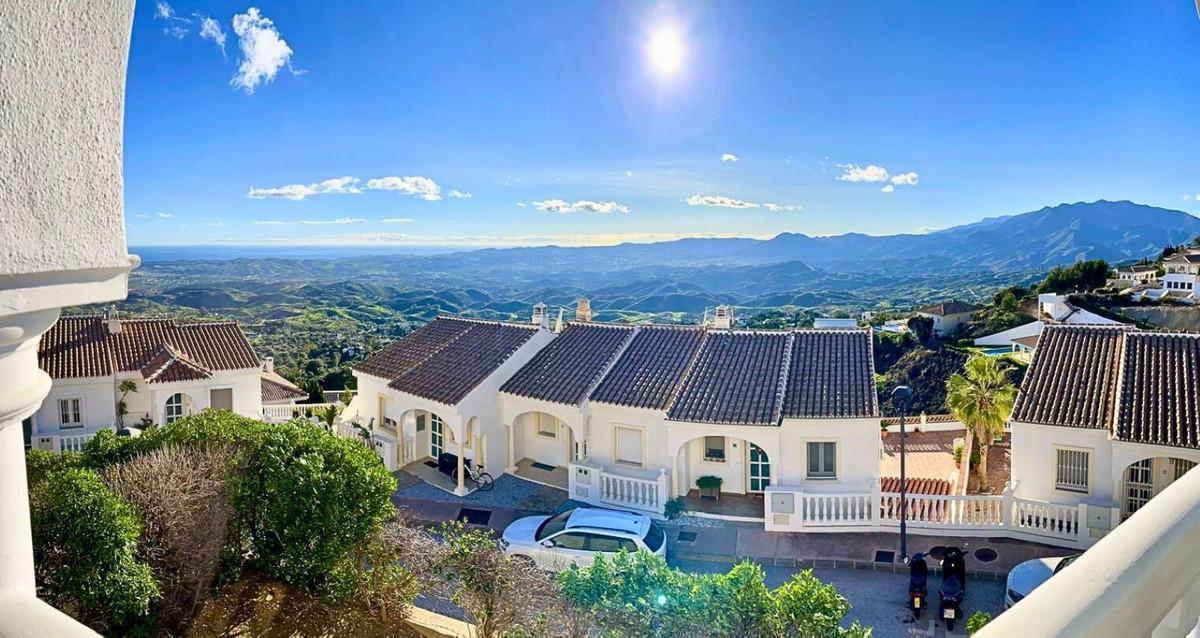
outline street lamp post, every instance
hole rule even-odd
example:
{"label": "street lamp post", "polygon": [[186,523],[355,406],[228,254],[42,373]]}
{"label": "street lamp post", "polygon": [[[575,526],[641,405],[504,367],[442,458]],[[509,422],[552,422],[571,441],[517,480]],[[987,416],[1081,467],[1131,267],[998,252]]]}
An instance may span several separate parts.
{"label": "street lamp post", "polygon": [[912,397],[912,390],[906,386],[897,386],[891,393],[893,404],[900,410],[900,544],[901,561],[908,562],[906,523],[907,515],[906,476],[905,468],[906,436],[905,418],[907,408]]}

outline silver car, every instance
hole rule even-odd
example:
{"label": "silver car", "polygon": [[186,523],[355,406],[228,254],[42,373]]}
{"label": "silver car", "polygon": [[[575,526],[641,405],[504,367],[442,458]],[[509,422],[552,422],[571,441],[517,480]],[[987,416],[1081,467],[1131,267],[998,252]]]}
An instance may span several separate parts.
{"label": "silver car", "polygon": [[588,567],[598,553],[613,554],[623,550],[633,552],[643,549],[666,558],[666,536],[661,526],[647,515],[603,508],[576,508],[551,516],[526,517],[516,520],[505,529],[502,538],[506,553],[525,558],[541,569],[560,570],[573,563]]}

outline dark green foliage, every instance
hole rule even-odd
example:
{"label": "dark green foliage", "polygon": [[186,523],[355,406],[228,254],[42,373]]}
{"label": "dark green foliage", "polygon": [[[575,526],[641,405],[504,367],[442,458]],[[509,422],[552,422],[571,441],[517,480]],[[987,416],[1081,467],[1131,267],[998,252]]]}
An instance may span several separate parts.
{"label": "dark green foliage", "polygon": [[75,615],[79,620],[106,633],[118,635],[145,631],[151,621],[148,617],[151,602],[160,595],[150,567],[137,559],[135,552],[142,525],[133,508],[108,489],[96,472],[79,467],[50,467],[41,456],[33,453],[31,473],[36,477],[30,488],[30,505],[38,585],[48,602]]}
{"label": "dark green foliage", "polygon": [[960,372],[968,356],[961,351],[943,345],[931,349],[923,347],[908,352],[892,365],[877,384],[881,410],[886,417],[900,414],[891,401],[891,392],[896,386],[907,385],[912,389],[913,397],[907,413],[913,416],[922,412],[929,414],[945,414],[946,381],[954,374]]}
{"label": "dark green foliage", "polygon": [[847,629],[839,626],[851,606],[831,585],[821,583],[808,570],[797,574],[790,581],[773,591],[767,587],[762,567],[748,561],[737,564],[725,574],[694,574],[670,568],[662,558],[645,552],[632,554],[621,552],[610,558],[601,555],[590,568],[573,566],[558,576],[559,585],[565,597],[608,637],[698,636],[805,637],[864,636],[869,633],[856,624]]}
{"label": "dark green foliage", "polygon": [[697,478],[695,482],[697,487],[700,489],[719,489],[723,483],[723,479],[721,477],[713,475],[706,475]]}
{"label": "dark green foliage", "polygon": [[84,466],[84,457],[78,452],[65,452],[58,454],[44,450],[28,449],[26,453],[26,471],[28,484],[31,488],[42,481],[46,475],[54,471],[63,470]]}
{"label": "dark green foliage", "polygon": [[914,315],[907,320],[907,326],[909,333],[913,335],[917,342],[921,344],[928,344],[935,338],[933,319],[929,317]]}
{"label": "dark green foliage", "polygon": [[967,636],[972,636],[982,629],[985,625],[989,623],[993,618],[992,614],[982,611],[976,611],[967,618],[966,627]]}
{"label": "dark green foliage", "polygon": [[905,354],[918,346],[916,339],[908,332],[900,333],[873,331],[874,340],[873,347],[874,366],[876,374],[884,374]]}
{"label": "dark green foliage", "polygon": [[666,501],[664,508],[664,514],[665,518],[672,520],[676,519],[687,512],[686,504],[683,498],[677,496]]}
{"label": "dark green foliage", "polygon": [[1011,286],[996,293],[990,303],[987,304],[967,322],[963,331],[963,336],[970,339],[993,334],[1031,322],[1036,318],[1021,312],[1021,305],[1031,294],[1029,290],[1021,286]]}
{"label": "dark green foliage", "polygon": [[163,427],[151,429],[139,438],[97,437],[84,447],[84,455],[90,467],[101,468],[165,446],[233,445],[241,469],[232,481],[240,547],[230,548],[233,555],[248,555],[257,567],[289,583],[324,592],[327,577],[352,548],[367,540],[371,533],[394,514],[390,496],[396,484],[372,449],[357,442],[332,435],[303,419],[275,425],[225,411],[206,410]]}
{"label": "dark green foliage", "polygon": [[1044,280],[1036,287],[1035,292],[1040,293],[1061,293],[1087,291],[1103,287],[1111,270],[1106,261],[1099,259],[1076,262],[1068,267],[1058,266],[1051,269]]}

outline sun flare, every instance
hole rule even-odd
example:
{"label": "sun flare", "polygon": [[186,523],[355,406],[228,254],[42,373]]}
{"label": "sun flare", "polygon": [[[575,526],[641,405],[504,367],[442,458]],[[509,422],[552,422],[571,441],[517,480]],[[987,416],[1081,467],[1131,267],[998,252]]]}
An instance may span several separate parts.
{"label": "sun flare", "polygon": [[661,76],[668,77],[675,75],[682,66],[686,55],[686,46],[678,29],[672,25],[664,25],[657,28],[652,34],[646,46],[646,55],[651,67],[655,73]]}

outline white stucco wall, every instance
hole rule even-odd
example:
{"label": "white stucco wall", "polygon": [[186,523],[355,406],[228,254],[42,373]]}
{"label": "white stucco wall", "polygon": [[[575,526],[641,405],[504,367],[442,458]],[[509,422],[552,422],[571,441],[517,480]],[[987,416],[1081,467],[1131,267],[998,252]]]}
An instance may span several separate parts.
{"label": "white stucco wall", "polygon": [[[1083,501],[1097,503],[1114,502],[1112,447],[1107,430],[1078,428],[1013,422],[1011,426],[1011,480],[1016,482],[1016,496],[1065,504],[1076,504]],[[1091,451],[1089,474],[1090,492],[1086,494],[1056,489],[1056,447],[1086,450]]]}
{"label": "white stucco wall", "polygon": [[[91,0],[54,3],[52,10],[42,2],[6,2],[0,15],[0,173],[0,275],[39,273],[104,268],[129,268],[122,212],[122,131],[125,78],[133,3]],[[76,303],[105,300],[85,299]]]}
{"label": "white stucco wall", "polygon": [[[859,492],[871,489],[875,480],[879,478],[879,470],[882,448],[879,418],[865,419],[809,419],[801,420],[785,419],[782,427],[781,440],[783,456],[788,462],[780,464],[775,485],[801,487],[810,492]],[[837,478],[831,479],[807,479],[807,442],[835,441],[837,445]]]}
{"label": "white stucco wall", "polygon": [[[46,435],[94,431],[99,428],[108,426],[116,421],[115,403],[113,392],[114,387],[112,377],[100,377],[88,379],[76,379],[56,381],[34,417],[34,433]],[[72,397],[80,397],[82,401],[83,428],[60,428],[60,421],[58,400]]]}

